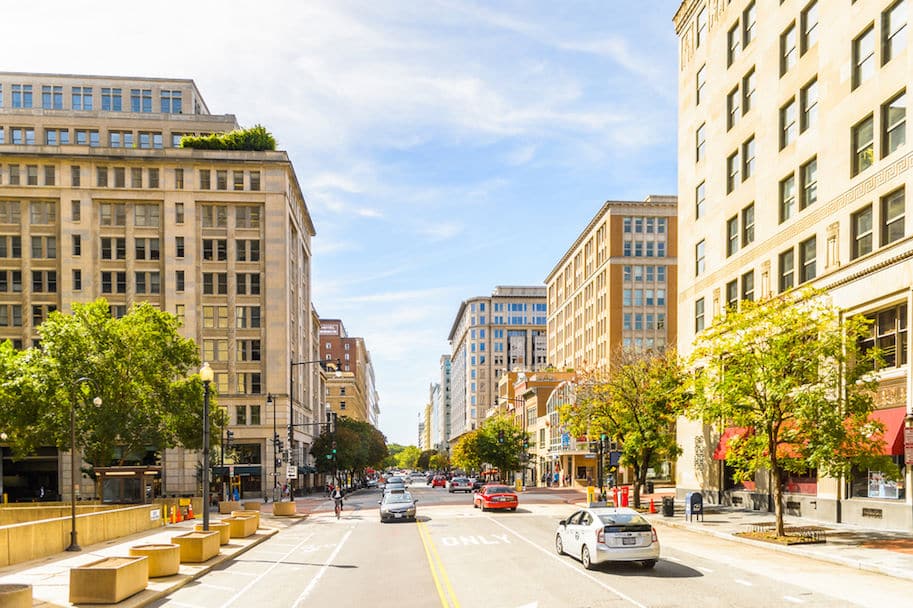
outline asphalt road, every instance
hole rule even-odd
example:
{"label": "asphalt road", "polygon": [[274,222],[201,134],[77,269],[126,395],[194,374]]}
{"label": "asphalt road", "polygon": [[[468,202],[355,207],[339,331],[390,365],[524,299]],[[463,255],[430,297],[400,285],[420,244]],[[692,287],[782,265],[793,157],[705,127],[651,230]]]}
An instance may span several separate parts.
{"label": "asphalt road", "polygon": [[910,582],[792,556],[677,529],[658,527],[663,557],[653,571],[634,564],[610,565],[590,573],[569,556],[558,557],[553,550],[556,521],[575,509],[554,495],[521,494],[519,511],[483,513],[471,507],[471,496],[417,486],[419,522],[380,523],[377,510],[378,491],[362,491],[347,500],[341,520],[330,511],[317,512],[231,562],[184,587],[156,606],[196,608],[238,606],[415,608],[434,607],[585,608],[610,607],[753,607],[800,606],[819,607],[908,605],[912,591]]}

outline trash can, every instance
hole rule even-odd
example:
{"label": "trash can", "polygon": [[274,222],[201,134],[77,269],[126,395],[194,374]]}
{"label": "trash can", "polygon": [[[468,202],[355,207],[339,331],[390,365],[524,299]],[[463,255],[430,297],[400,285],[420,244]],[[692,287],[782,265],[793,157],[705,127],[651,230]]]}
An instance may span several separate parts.
{"label": "trash can", "polygon": [[662,498],[662,515],[665,517],[674,517],[674,498],[670,496],[666,496]]}
{"label": "trash can", "polygon": [[654,482],[651,480],[647,480],[645,483],[645,493],[648,494],[653,494],[654,492]]}

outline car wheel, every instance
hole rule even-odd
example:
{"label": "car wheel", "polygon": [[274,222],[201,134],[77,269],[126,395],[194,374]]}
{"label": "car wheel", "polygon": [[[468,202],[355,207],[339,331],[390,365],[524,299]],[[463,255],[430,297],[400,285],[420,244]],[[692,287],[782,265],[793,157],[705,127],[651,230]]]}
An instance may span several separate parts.
{"label": "car wheel", "polygon": [[593,570],[595,566],[591,561],[590,551],[585,544],[581,552],[581,561],[585,569],[589,570]]}
{"label": "car wheel", "polygon": [[564,555],[563,542],[560,534],[556,534],[555,548],[558,555]]}
{"label": "car wheel", "polygon": [[657,559],[652,559],[650,560],[646,560],[642,562],[643,567],[646,569],[650,569],[654,568],[657,563]]}

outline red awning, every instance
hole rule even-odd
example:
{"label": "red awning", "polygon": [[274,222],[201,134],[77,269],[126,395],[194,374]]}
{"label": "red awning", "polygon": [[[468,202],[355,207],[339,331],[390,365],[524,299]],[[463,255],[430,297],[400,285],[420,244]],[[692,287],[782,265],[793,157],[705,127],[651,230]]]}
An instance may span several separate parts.
{"label": "red awning", "polygon": [[722,434],[720,438],[717,446],[713,453],[713,459],[718,460],[725,460],[727,454],[729,449],[729,444],[730,440],[737,437],[741,438],[748,434],[749,430],[747,427],[727,427]]}
{"label": "red awning", "polygon": [[904,421],[906,414],[905,407],[890,408],[872,411],[869,418],[883,423],[885,429],[883,435],[879,434],[874,437],[882,440],[886,443],[884,453],[887,455],[903,455],[903,435]]}

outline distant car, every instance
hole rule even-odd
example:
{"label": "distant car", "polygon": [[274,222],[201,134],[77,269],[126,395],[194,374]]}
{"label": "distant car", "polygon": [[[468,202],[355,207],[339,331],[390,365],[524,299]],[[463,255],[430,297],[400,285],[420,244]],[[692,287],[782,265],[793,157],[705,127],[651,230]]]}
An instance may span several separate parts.
{"label": "distant car", "polygon": [[400,493],[405,492],[406,488],[404,481],[400,479],[391,478],[385,485],[384,490],[384,494],[391,493]]}
{"label": "distant car", "polygon": [[479,491],[475,493],[473,503],[474,508],[479,508],[483,511],[491,509],[506,509],[516,511],[518,504],[518,497],[514,490],[508,486],[497,484],[486,484]]}
{"label": "distant car", "polygon": [[464,491],[468,493],[472,492],[472,482],[468,478],[462,477],[453,477],[448,484],[448,492],[453,493],[457,491]]}
{"label": "distant car", "polygon": [[366,487],[370,488],[374,488],[378,487],[378,481],[375,479],[368,479],[366,482]]}
{"label": "distant car", "polygon": [[409,485],[413,485],[426,482],[426,477],[423,473],[419,473],[413,472],[407,479]]}
{"label": "distant car", "polygon": [[470,480],[472,484],[472,490],[475,491],[481,489],[485,485],[485,481],[479,477],[471,477]]}
{"label": "distant car", "polygon": [[385,522],[400,519],[416,520],[416,504],[418,499],[413,497],[409,492],[396,492],[394,493],[385,493],[382,500],[378,501],[380,505],[380,522]]}
{"label": "distant car", "polygon": [[653,568],[660,556],[660,546],[655,528],[638,512],[629,508],[600,508],[585,509],[576,512],[558,523],[555,542],[556,551],[559,555],[568,554],[580,560],[586,569],[593,569],[596,565],[607,562],[639,562],[646,568]]}
{"label": "distant car", "polygon": [[446,487],[446,481],[445,476],[437,475],[432,478],[431,483],[432,488],[437,487]]}

